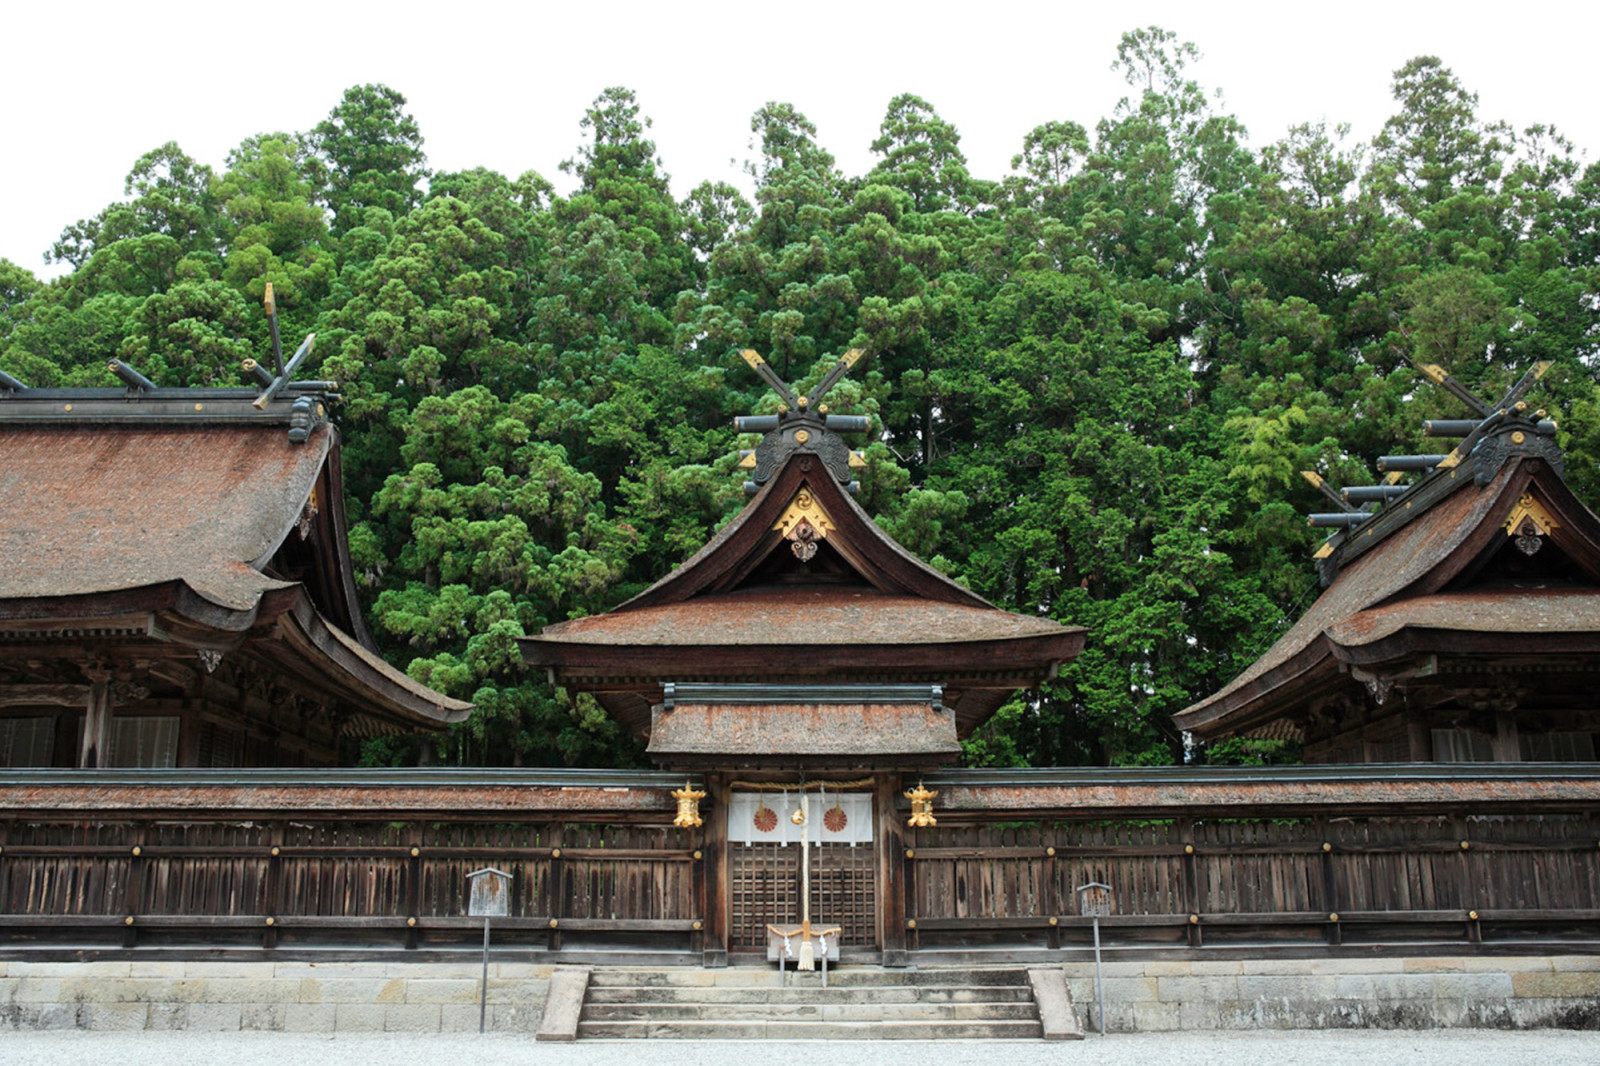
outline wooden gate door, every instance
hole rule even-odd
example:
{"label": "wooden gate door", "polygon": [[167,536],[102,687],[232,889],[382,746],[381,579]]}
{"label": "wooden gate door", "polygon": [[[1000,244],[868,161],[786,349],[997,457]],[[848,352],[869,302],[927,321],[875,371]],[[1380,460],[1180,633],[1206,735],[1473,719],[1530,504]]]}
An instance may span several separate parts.
{"label": "wooden gate door", "polygon": [[[801,854],[798,828],[761,830],[779,818],[785,824],[798,803],[798,793],[735,793],[730,804],[728,835],[729,951],[764,954],[767,949],[767,925],[791,925],[800,922]],[[870,952],[878,950],[878,842],[872,838],[854,841],[826,839],[846,834],[828,832],[823,820],[862,819],[872,825],[871,794],[861,793],[823,799],[814,791],[810,798],[811,818],[824,840],[811,840],[810,909],[813,926],[840,926],[842,952]]]}

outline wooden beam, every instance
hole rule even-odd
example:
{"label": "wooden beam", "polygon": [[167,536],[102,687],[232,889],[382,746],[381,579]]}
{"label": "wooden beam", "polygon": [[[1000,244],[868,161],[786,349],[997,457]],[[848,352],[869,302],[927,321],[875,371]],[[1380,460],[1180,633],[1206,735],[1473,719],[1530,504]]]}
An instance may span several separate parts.
{"label": "wooden beam", "polygon": [[89,696],[89,686],[81,684],[25,684],[9,684],[0,688],[0,708],[19,706],[47,706],[81,708],[85,706]]}
{"label": "wooden beam", "polygon": [[111,724],[111,672],[103,663],[84,666],[84,673],[90,682],[86,696],[86,718],[78,764],[79,768],[93,769],[104,766],[110,754]]}

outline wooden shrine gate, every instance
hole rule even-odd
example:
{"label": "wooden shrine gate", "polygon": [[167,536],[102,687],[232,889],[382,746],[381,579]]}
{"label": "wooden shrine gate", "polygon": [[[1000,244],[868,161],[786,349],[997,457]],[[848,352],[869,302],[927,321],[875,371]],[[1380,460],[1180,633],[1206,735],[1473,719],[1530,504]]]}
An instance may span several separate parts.
{"label": "wooden shrine gate", "polygon": [[[797,925],[801,918],[802,852],[799,829],[790,820],[799,803],[799,791],[737,791],[730,797],[727,830],[728,894],[728,945],[731,953],[765,953],[768,941],[768,925]],[[814,925],[840,927],[842,952],[874,952],[880,947],[878,903],[879,858],[872,792],[825,792],[812,787],[807,846],[810,851],[810,914]]]}

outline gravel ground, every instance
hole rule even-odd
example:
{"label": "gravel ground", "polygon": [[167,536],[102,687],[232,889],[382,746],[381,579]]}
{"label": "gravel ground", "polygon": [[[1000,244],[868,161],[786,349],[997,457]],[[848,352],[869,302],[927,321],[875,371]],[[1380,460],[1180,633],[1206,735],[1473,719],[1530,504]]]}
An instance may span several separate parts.
{"label": "gravel ground", "polygon": [[1473,1062],[1557,1066],[1600,1063],[1600,1034],[1569,1031],[1508,1032],[1460,1029],[1420,1031],[1290,1031],[1115,1035],[1071,1043],[874,1041],[817,1043],[657,1041],[586,1042],[574,1045],[536,1044],[527,1035],[439,1036],[352,1034],[334,1037],[262,1033],[143,1032],[127,1034],[78,1032],[0,1033],[0,1062],[7,1066],[81,1066],[85,1063],[114,1063],[118,1066],[228,1066],[233,1063],[303,1066],[395,1066],[396,1062],[427,1064],[578,1066],[710,1066],[738,1059],[769,1063],[792,1062],[825,1054],[827,1066],[1023,1066],[1074,1063],[1096,1066],[1152,1066],[1157,1063],[1222,1064],[1229,1066],[1315,1066],[1347,1063],[1461,1066]]}

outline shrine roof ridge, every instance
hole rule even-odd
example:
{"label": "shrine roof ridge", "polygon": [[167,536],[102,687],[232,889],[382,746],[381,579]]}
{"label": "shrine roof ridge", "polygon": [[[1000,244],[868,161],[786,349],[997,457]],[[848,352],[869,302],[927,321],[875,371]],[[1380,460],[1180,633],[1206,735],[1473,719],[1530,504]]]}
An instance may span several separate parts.
{"label": "shrine roof ridge", "polygon": [[[1558,426],[1542,409],[1534,410],[1525,398],[1553,364],[1539,361],[1527,370],[1497,403],[1486,402],[1436,364],[1416,364],[1423,377],[1446,390],[1470,408],[1476,417],[1461,419],[1432,419],[1423,421],[1425,436],[1460,439],[1448,453],[1380,456],[1376,465],[1384,476],[1379,484],[1333,488],[1317,471],[1302,471],[1303,477],[1339,510],[1307,515],[1310,526],[1336,530],[1315,553],[1321,584],[1331,585],[1342,569],[1466,485],[1486,488],[1507,464],[1528,458],[1546,461],[1559,477],[1563,472],[1563,457],[1554,437]],[[1401,484],[1408,472],[1420,475],[1413,483]]]}
{"label": "shrine roof ridge", "polygon": [[663,708],[670,708],[677,702],[705,704],[892,704],[925,703],[938,708],[941,704],[944,686],[937,684],[900,684],[878,683],[850,684],[722,683],[668,682],[663,685]]}
{"label": "shrine roof ridge", "polygon": [[309,333],[288,360],[283,356],[273,285],[266,284],[263,301],[271,337],[270,367],[252,358],[244,359],[240,368],[256,387],[161,387],[121,358],[109,358],[105,368],[121,382],[123,387],[33,387],[0,369],[0,425],[117,425],[122,424],[287,425],[292,443],[303,443],[317,426],[327,420],[328,403],[338,396],[337,382],[299,379],[295,375],[315,349],[316,333]]}

